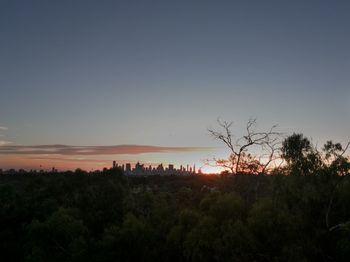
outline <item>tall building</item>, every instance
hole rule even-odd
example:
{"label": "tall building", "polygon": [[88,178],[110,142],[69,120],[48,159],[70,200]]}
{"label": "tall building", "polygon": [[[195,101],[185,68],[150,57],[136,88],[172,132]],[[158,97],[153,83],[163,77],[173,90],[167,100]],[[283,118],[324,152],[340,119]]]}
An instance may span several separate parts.
{"label": "tall building", "polygon": [[162,164],[160,164],[159,166],[158,164],[157,171],[160,172],[164,172],[164,168]]}

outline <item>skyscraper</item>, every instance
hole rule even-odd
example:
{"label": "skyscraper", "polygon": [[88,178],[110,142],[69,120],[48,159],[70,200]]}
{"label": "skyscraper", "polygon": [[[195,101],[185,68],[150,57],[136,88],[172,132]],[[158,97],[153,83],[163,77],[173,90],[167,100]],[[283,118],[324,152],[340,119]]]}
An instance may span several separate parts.
{"label": "skyscraper", "polygon": [[130,163],[126,163],[125,170],[127,172],[131,172],[131,164]]}

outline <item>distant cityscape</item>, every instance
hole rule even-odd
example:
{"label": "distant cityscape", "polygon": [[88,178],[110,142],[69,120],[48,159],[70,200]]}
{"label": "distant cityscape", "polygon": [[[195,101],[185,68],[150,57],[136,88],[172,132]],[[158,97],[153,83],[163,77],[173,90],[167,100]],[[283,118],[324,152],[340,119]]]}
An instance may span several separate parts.
{"label": "distant cityscape", "polygon": [[141,163],[137,162],[133,168],[132,167],[130,163],[128,163],[120,165],[115,161],[113,161],[113,163],[112,167],[114,168],[118,168],[123,171],[125,175],[188,175],[201,174],[202,172],[200,168],[199,168],[197,173],[196,171],[196,167],[194,164],[193,166],[187,165],[185,166],[181,165],[180,168],[176,169],[173,164],[170,164],[166,167],[163,166],[163,164],[160,164],[156,167],[152,167],[150,164],[148,167]]}
{"label": "distant cityscape", "polygon": [[[115,161],[112,162],[112,168],[117,168],[121,170],[124,174],[130,176],[137,175],[141,176],[154,175],[177,175],[181,176],[190,175],[199,175],[203,173],[200,168],[197,170],[195,165],[192,166],[188,165],[184,166],[181,164],[179,168],[175,168],[173,164],[169,164],[166,168],[162,165],[164,164],[160,164],[156,167],[152,167],[150,164],[148,167],[138,162],[132,167],[131,163],[128,163],[120,165]],[[32,169],[28,171],[24,169],[10,169],[6,170],[0,169],[0,174],[24,174],[28,173],[35,174],[51,174],[60,173],[60,171],[54,167],[49,170],[45,170],[41,168],[38,170]],[[102,170],[96,170],[92,171],[88,171],[88,173],[93,174],[100,174]],[[107,169],[108,168],[104,168],[103,171]]]}

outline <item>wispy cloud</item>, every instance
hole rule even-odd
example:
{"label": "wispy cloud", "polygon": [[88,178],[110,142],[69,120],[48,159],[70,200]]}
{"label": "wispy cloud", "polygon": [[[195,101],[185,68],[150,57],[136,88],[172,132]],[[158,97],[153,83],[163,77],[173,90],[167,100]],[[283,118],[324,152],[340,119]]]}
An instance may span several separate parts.
{"label": "wispy cloud", "polygon": [[[0,140],[0,145],[1,147],[12,144],[12,142],[8,141],[6,141]],[[1,148],[0,151],[1,153]]]}
{"label": "wispy cloud", "polygon": [[27,156],[29,157],[25,157],[25,159],[32,160],[41,160],[48,161],[67,162],[72,162],[76,163],[78,162],[85,163],[83,162],[90,163],[108,163],[111,161],[97,159],[83,158],[78,158],[60,157],[50,157],[44,156],[46,157],[40,156]]}
{"label": "wispy cloud", "polygon": [[0,130],[8,130],[8,128],[3,126],[0,126]]}
{"label": "wispy cloud", "polygon": [[140,145],[123,145],[101,146],[83,146],[61,145],[35,145],[31,146],[15,145],[11,145],[6,141],[0,141],[4,142],[0,148],[0,154],[11,155],[39,155],[43,154],[62,155],[126,155],[130,155],[150,153],[163,153],[186,152],[190,152],[209,151],[213,149],[209,147],[164,147],[160,146]]}

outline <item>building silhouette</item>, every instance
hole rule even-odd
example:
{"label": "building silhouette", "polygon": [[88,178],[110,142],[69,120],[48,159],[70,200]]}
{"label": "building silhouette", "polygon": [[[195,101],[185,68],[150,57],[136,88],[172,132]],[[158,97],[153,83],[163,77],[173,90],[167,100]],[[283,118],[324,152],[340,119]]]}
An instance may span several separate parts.
{"label": "building silhouette", "polygon": [[130,163],[126,163],[124,167],[124,165],[118,165],[114,160],[111,167],[115,168],[119,168],[122,172],[123,171],[125,175],[193,175],[197,174],[195,165],[194,164],[191,168],[188,164],[186,169],[181,165],[179,169],[175,168],[174,164],[169,164],[167,168],[164,168],[163,164],[159,164],[157,167],[153,167],[150,165],[147,167],[139,162],[138,161],[132,169],[132,167]]}

